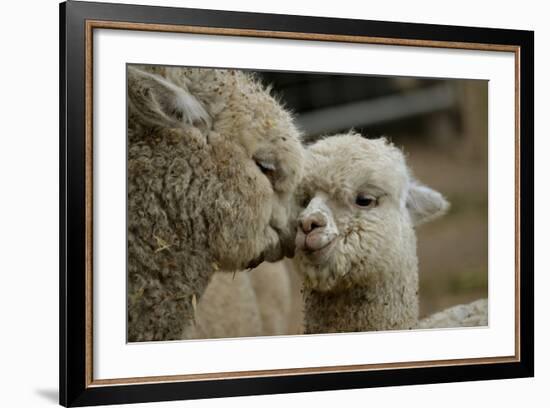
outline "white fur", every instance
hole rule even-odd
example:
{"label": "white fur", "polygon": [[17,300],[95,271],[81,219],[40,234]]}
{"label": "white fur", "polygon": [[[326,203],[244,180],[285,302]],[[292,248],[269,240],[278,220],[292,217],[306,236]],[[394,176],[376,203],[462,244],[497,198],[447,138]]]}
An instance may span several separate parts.
{"label": "white fur", "polygon": [[[368,140],[354,133],[329,137],[310,146],[304,177],[297,192],[302,201],[309,201],[299,217],[299,221],[306,226],[314,220],[318,228],[298,230],[296,242],[298,246],[294,264],[304,277],[305,315],[305,329],[307,333],[401,329],[436,326],[445,327],[483,323],[486,306],[458,306],[418,325],[418,266],[414,226],[432,220],[445,213],[449,205],[441,194],[413,179],[402,152],[384,139]],[[311,235],[321,244],[312,249],[307,243]],[[371,198],[370,203],[358,200],[365,197]]]}
{"label": "white fur", "polygon": [[488,303],[487,299],[479,299],[469,304],[459,305],[451,307],[421,320],[418,327],[424,329],[449,328],[458,327],[488,326]]}

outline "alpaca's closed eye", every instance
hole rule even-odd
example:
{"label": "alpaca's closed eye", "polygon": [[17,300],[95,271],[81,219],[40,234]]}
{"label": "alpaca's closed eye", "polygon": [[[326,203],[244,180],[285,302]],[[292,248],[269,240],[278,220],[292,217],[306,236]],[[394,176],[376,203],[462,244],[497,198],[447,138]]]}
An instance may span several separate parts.
{"label": "alpaca's closed eye", "polygon": [[275,171],[275,166],[272,164],[267,162],[257,161],[256,160],[256,164],[260,169],[263,173],[267,173],[273,171]]}
{"label": "alpaca's closed eye", "polygon": [[266,161],[259,160],[255,160],[255,162],[257,166],[263,174],[267,176],[272,182],[276,172],[276,168],[274,164]]}

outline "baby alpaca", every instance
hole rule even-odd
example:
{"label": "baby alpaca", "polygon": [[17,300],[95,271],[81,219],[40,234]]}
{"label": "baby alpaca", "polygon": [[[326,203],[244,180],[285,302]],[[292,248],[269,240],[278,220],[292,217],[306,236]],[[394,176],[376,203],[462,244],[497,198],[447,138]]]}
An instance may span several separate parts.
{"label": "baby alpaca", "polygon": [[411,175],[402,152],[384,139],[368,140],[355,133],[329,137],[308,147],[305,174],[296,193],[304,209],[299,217],[299,226],[296,238],[296,255],[293,261],[296,267],[304,276],[305,333],[320,333],[404,329],[418,327],[418,262],[416,252],[415,226],[440,216],[447,210],[448,204],[441,194],[415,181]]}
{"label": "baby alpaca", "polygon": [[293,251],[294,226],[289,222],[291,198],[302,171],[302,147],[291,117],[254,77],[241,71],[168,67],[130,66],[128,74],[128,341],[172,340],[191,337],[193,331],[194,309],[215,271],[222,270],[233,271],[255,266],[264,260],[275,261]]}

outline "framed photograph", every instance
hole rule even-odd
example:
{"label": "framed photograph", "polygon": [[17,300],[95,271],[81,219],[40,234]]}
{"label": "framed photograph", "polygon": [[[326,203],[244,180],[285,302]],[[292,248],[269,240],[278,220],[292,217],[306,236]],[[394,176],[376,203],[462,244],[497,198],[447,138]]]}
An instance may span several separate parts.
{"label": "framed photograph", "polygon": [[534,376],[533,262],[534,186],[533,154],[534,32],[525,31],[68,1],[60,5],[60,401],[66,407],[524,377]]}

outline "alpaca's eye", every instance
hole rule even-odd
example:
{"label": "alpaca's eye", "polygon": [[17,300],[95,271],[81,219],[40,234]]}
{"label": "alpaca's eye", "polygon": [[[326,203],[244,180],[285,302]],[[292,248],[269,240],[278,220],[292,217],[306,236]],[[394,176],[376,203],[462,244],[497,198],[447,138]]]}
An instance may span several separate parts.
{"label": "alpaca's eye", "polygon": [[355,200],[355,204],[360,207],[364,208],[368,208],[373,207],[376,205],[376,198],[370,195],[361,194],[357,195],[357,196]]}

